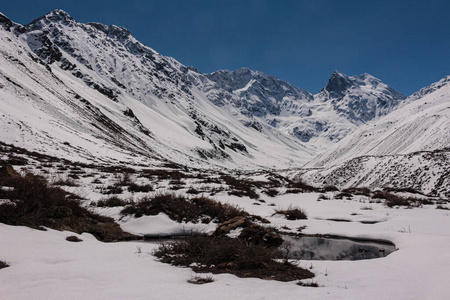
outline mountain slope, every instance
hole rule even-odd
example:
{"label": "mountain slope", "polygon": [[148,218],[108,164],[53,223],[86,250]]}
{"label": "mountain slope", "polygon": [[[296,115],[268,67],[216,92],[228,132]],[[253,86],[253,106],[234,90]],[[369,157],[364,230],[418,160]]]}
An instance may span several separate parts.
{"label": "mountain slope", "polygon": [[327,101],[332,103],[333,108],[352,122],[358,124],[363,124],[377,117],[385,115],[397,107],[406,97],[385,84],[377,78],[367,73],[355,76],[348,76],[335,71],[332,75],[326,87],[320,91],[316,97],[320,101],[324,102]]}
{"label": "mountain slope", "polygon": [[[344,139],[329,151],[323,153],[305,165],[306,168],[313,168],[302,175],[305,180],[319,184],[325,183],[341,186],[359,186],[380,187],[413,188],[432,195],[442,195],[449,197],[450,171],[450,77],[448,76],[408,98],[409,104],[374,122],[368,123]],[[424,96],[417,99],[419,94]]]}
{"label": "mountain slope", "polygon": [[[450,82],[447,77],[432,85],[431,88],[439,86],[438,88],[418,100],[412,101],[407,105],[374,122],[364,125],[357,131],[347,137],[332,149],[320,155],[306,165],[306,167],[328,167],[334,164],[338,164],[352,157],[366,155],[376,156],[394,154],[405,154],[420,151],[431,151],[450,147]],[[413,99],[416,97],[414,93]]]}
{"label": "mountain slope", "polygon": [[[368,74],[352,78],[335,72],[326,88],[316,96],[264,73],[243,68],[235,71],[220,71],[210,74],[202,74],[195,69],[186,67],[172,58],[163,56],[136,40],[126,28],[96,23],[79,24],[63,10],[55,10],[24,26],[14,23],[1,14],[0,21],[2,42],[0,46],[2,65],[0,72],[2,111],[2,140],[31,150],[50,151],[55,155],[87,160],[95,159],[144,163],[168,161],[189,165],[241,167],[241,168],[298,166],[305,163],[367,121],[387,113],[395,108],[404,97]],[[339,93],[333,90],[337,75],[351,79]]]}
{"label": "mountain slope", "polygon": [[[364,123],[384,115],[395,109],[406,97],[399,93],[376,78],[368,74],[350,77],[335,71],[332,75],[326,87],[316,95],[295,87],[272,76],[259,72],[243,68],[235,71],[220,71],[205,75],[216,84],[206,86],[205,90],[209,99],[218,105],[232,104],[245,116],[251,116],[255,121],[245,120],[245,124],[258,130],[262,124],[269,124],[286,135],[293,136],[312,148],[316,154],[328,148]],[[340,84],[343,79],[346,84]]]}

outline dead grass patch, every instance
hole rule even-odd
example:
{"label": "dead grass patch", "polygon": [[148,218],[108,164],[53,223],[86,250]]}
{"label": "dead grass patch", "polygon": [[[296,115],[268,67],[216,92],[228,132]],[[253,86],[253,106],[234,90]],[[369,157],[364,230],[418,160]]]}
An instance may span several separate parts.
{"label": "dead grass patch", "polygon": [[221,203],[206,197],[197,197],[190,199],[178,194],[169,192],[165,193],[158,193],[154,195],[143,198],[137,202],[127,205],[121,212],[122,215],[133,215],[136,217],[140,217],[144,215],[156,215],[160,213],[164,213],[177,222],[194,222],[211,223],[209,222],[221,223],[237,216],[243,216],[248,215],[245,211],[233,205]]}
{"label": "dead grass patch", "polygon": [[310,278],[314,276],[312,272],[298,267],[285,261],[281,262],[276,259],[282,259],[282,253],[277,247],[268,247],[261,244],[253,244],[240,239],[235,239],[224,236],[216,237],[197,235],[192,235],[184,240],[173,243],[161,243],[153,254],[163,262],[178,266],[191,266],[195,272],[210,272],[215,274],[224,273],[230,273],[240,277],[254,277],[271,280],[288,281]]}
{"label": "dead grass patch", "polygon": [[307,219],[307,215],[306,211],[302,208],[294,206],[290,206],[286,209],[276,209],[274,214],[273,215],[277,214],[281,214],[284,215],[287,220],[296,220]]}
{"label": "dead grass patch", "polygon": [[23,176],[12,175],[6,171],[7,167],[3,166],[0,171],[0,185],[10,187],[10,189],[4,190],[0,190],[0,198],[10,200],[0,205],[0,222],[7,224],[26,226],[38,229],[43,226],[59,230],[67,230],[79,233],[86,232],[90,233],[100,240],[105,241],[111,241],[129,239],[134,239],[135,236],[122,231],[119,225],[115,223],[113,219],[95,214],[81,205],[81,198],[75,194],[69,193],[58,187],[52,185],[43,177],[29,173]]}

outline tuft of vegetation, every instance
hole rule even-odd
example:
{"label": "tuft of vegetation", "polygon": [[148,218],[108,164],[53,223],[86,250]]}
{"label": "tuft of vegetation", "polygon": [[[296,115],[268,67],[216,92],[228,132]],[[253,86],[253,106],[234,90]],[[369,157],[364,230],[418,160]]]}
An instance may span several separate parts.
{"label": "tuft of vegetation", "polygon": [[268,227],[262,226],[252,223],[251,222],[248,226],[244,227],[239,236],[239,238],[249,243],[257,244],[257,245],[261,244],[269,246],[280,246],[283,242],[283,240],[273,227]]}
{"label": "tuft of vegetation", "polygon": [[108,198],[99,200],[96,205],[98,207],[118,207],[127,205],[129,202],[119,198],[117,196],[113,196]]}
{"label": "tuft of vegetation", "polygon": [[156,215],[160,213],[164,213],[177,222],[199,222],[208,223],[212,222],[221,223],[237,216],[244,216],[248,215],[245,211],[235,206],[218,202],[206,197],[197,197],[190,199],[174,193],[158,193],[152,196],[148,196],[143,198],[136,203],[132,203],[126,206],[121,212],[122,215],[133,215],[136,217],[140,217],[144,215]]}
{"label": "tuft of vegetation", "polygon": [[153,188],[150,184],[143,185],[139,185],[135,183],[130,183],[128,186],[128,191],[133,193],[138,192],[147,193],[155,190]]}
{"label": "tuft of vegetation", "polygon": [[270,247],[260,244],[253,244],[241,239],[224,236],[217,236],[213,237],[201,235],[192,235],[185,240],[173,243],[161,243],[153,253],[163,262],[178,266],[191,266],[195,272],[210,272],[215,274],[222,273],[231,273],[241,277],[254,277],[273,280],[288,281],[304,279],[313,277],[315,275],[308,270],[303,269],[287,262],[282,262],[275,260],[282,258],[282,253],[277,247]]}
{"label": "tuft of vegetation", "polygon": [[9,265],[9,264],[5,262],[0,260],[0,269],[2,269],[10,266]]}
{"label": "tuft of vegetation", "polygon": [[241,197],[246,196],[252,199],[259,199],[259,194],[255,190],[255,188],[258,188],[264,185],[265,183],[244,179],[239,179],[229,175],[222,175],[219,179],[223,180],[226,185],[229,186],[230,190],[227,194]]}
{"label": "tuft of vegetation", "polygon": [[416,203],[417,199],[399,196],[386,191],[376,191],[373,196],[373,198],[384,199],[386,206],[390,207],[399,206],[411,207],[415,205],[416,205]]}
{"label": "tuft of vegetation", "polygon": [[192,177],[191,175],[185,174],[177,170],[156,169],[146,169],[142,171],[140,175],[143,177],[150,179],[156,178],[160,180],[173,180]]}
{"label": "tuft of vegetation", "polygon": [[8,159],[6,161],[7,164],[14,165],[18,165],[23,166],[28,164],[28,160],[22,157],[11,155],[10,155]]}
{"label": "tuft of vegetation", "polygon": [[203,192],[191,186],[186,192],[188,194],[197,195],[199,194]]}
{"label": "tuft of vegetation", "polygon": [[194,276],[192,276],[192,278],[186,281],[189,283],[194,284],[204,284],[214,282],[215,280],[212,275],[208,276],[202,276],[197,274]]}
{"label": "tuft of vegetation", "polygon": [[349,188],[344,189],[340,192],[347,194],[357,195],[361,195],[369,197],[371,196],[371,191],[369,188],[363,187],[359,188],[353,187],[351,187]]}
{"label": "tuft of vegetation", "polygon": [[70,178],[71,177],[67,178],[59,178],[53,181],[52,184],[56,186],[77,186],[79,185],[75,182],[74,178]]}
{"label": "tuft of vegetation", "polygon": [[287,189],[285,193],[288,194],[298,194],[303,192],[304,191],[300,189],[290,188],[288,189]]}
{"label": "tuft of vegetation", "polygon": [[81,198],[75,194],[69,193],[58,187],[52,185],[43,177],[29,173],[23,176],[19,175],[10,165],[0,167],[0,185],[10,188],[0,190],[0,198],[8,200],[0,204],[0,222],[7,224],[26,226],[38,229],[43,226],[59,230],[67,230],[79,233],[86,232],[90,233],[100,240],[105,241],[110,241],[130,239],[134,239],[136,237],[122,231],[119,225],[115,223],[113,219],[95,214],[81,205]]}
{"label": "tuft of vegetation", "polygon": [[80,242],[84,241],[76,236],[68,236],[67,238],[66,236],[66,240],[70,242]]}
{"label": "tuft of vegetation", "polygon": [[273,188],[267,189],[262,192],[266,194],[270,197],[274,197],[278,195],[279,193],[280,192],[276,189]]}
{"label": "tuft of vegetation", "polygon": [[332,199],[328,196],[324,194],[320,194],[317,200],[317,201],[326,200],[330,200]]}
{"label": "tuft of vegetation", "polygon": [[446,207],[447,206],[438,205],[437,204],[436,209],[446,210],[450,210],[450,208]]}
{"label": "tuft of vegetation", "polygon": [[299,281],[298,283],[297,281],[297,285],[307,287],[319,287],[318,283],[314,281],[306,282]]}
{"label": "tuft of vegetation", "polygon": [[321,188],[322,192],[330,192],[339,191],[339,190],[336,186],[330,185],[325,185],[322,189]]}
{"label": "tuft of vegetation", "polygon": [[345,197],[349,199],[352,199],[353,198],[353,194],[349,192],[345,191],[343,191],[339,193],[334,196],[334,199],[341,200]]}
{"label": "tuft of vegetation", "polygon": [[292,183],[288,184],[288,188],[296,190],[300,190],[302,192],[318,192],[319,190],[319,189],[304,182],[300,180],[296,180],[298,181],[290,182]]}
{"label": "tuft of vegetation", "polygon": [[132,172],[131,172],[128,170],[119,175],[116,175],[117,181],[115,184],[117,186],[126,186],[132,183]]}
{"label": "tuft of vegetation", "polygon": [[96,184],[102,184],[102,181],[98,178],[94,178],[91,183]]}
{"label": "tuft of vegetation", "polygon": [[273,215],[277,214],[281,214],[284,215],[287,220],[296,220],[307,219],[307,215],[305,210],[299,207],[291,206],[291,205],[286,209],[276,209],[274,214]]}
{"label": "tuft of vegetation", "polygon": [[110,185],[106,187],[101,189],[101,193],[104,194],[108,195],[111,194],[119,194],[123,193],[123,188],[121,186],[117,185]]}

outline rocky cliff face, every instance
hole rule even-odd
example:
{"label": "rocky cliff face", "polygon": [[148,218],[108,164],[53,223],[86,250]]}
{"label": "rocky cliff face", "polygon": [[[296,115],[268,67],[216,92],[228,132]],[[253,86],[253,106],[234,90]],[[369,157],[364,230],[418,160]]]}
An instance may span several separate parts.
{"label": "rocky cliff face", "polygon": [[367,73],[355,76],[348,76],[335,71],[330,78],[327,85],[316,97],[318,101],[325,102],[330,102],[335,110],[353,123],[358,124],[363,124],[373,119],[387,114],[396,108],[406,97],[385,84],[382,81]]}

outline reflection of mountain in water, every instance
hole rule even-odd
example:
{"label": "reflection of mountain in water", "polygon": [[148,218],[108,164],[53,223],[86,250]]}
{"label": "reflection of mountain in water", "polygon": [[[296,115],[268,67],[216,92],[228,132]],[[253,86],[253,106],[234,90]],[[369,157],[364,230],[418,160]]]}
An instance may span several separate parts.
{"label": "reflection of mountain in water", "polygon": [[360,260],[384,257],[396,250],[394,244],[371,242],[354,241],[346,239],[336,239],[316,237],[301,237],[283,236],[285,242],[290,243],[291,250],[289,254],[289,258],[294,259],[317,260]]}

